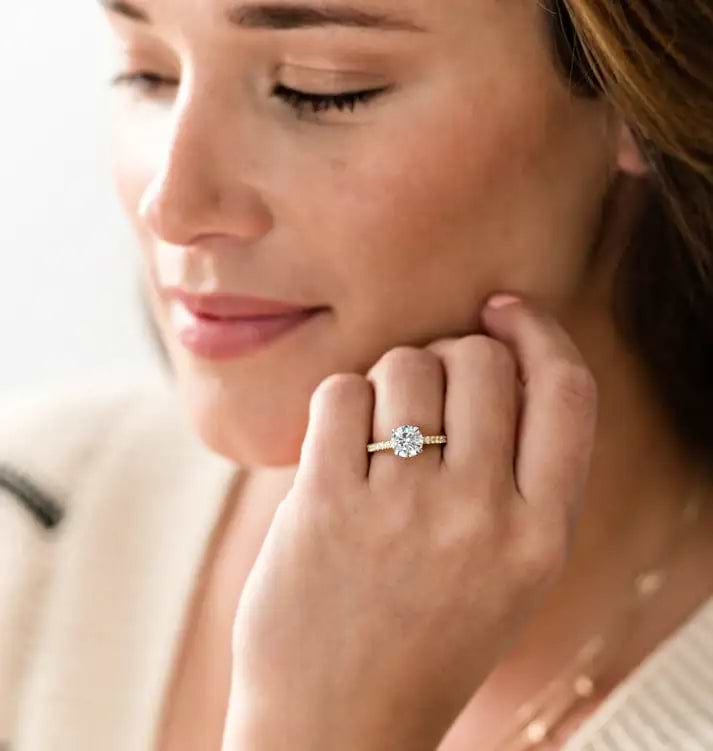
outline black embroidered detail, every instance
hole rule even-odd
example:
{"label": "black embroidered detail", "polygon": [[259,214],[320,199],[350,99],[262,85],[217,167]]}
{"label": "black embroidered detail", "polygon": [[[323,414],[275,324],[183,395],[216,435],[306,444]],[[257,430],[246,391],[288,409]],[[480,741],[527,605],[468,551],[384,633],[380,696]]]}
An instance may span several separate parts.
{"label": "black embroidered detail", "polygon": [[[0,488],[6,489],[16,497],[39,521],[46,529],[53,529],[58,526],[64,516],[64,509],[55,499],[42,489],[25,473],[7,464],[0,462]],[[4,751],[1,742],[0,751]]]}

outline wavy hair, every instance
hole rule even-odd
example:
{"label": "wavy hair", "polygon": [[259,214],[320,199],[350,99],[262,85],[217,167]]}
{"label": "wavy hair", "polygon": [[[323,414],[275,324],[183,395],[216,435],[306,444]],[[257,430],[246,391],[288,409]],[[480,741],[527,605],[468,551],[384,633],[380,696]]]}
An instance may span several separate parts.
{"label": "wavy hair", "polygon": [[713,472],[713,64],[713,5],[707,0],[548,0],[545,8],[551,25],[557,58],[563,75],[567,76],[579,96],[606,97],[622,114],[651,170],[648,205],[616,272],[612,306],[617,329],[645,367],[677,433],[693,457]]}

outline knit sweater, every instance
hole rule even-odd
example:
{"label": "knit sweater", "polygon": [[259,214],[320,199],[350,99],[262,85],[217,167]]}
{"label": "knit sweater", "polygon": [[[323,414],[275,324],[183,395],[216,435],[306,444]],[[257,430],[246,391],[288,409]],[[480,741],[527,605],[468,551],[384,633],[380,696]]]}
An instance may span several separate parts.
{"label": "knit sweater", "polygon": [[[177,655],[194,587],[229,486],[239,466],[209,450],[196,436],[171,384],[161,380],[120,383],[110,377],[90,383],[61,383],[51,390],[19,389],[0,408],[0,750],[5,751],[152,751],[171,670]],[[612,692],[566,744],[566,751],[713,751],[713,598],[704,603]]]}

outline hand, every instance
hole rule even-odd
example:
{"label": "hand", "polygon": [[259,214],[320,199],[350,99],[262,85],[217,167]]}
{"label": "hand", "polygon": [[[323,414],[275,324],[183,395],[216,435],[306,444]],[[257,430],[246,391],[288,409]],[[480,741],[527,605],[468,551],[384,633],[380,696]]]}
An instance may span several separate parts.
{"label": "hand", "polygon": [[[564,569],[588,472],[595,431],[597,392],[594,379],[569,336],[552,316],[523,302],[499,309],[485,308],[482,319],[488,334],[440,340],[424,348],[399,347],[386,353],[367,374],[336,374],[322,382],[311,398],[309,422],[293,487],[280,505],[244,589],[233,632],[233,686],[223,751],[289,749],[434,749]],[[390,439],[391,428],[407,423],[419,425],[425,435],[447,434],[446,446],[425,446],[422,455],[404,460],[387,451],[367,455],[367,442]]]}

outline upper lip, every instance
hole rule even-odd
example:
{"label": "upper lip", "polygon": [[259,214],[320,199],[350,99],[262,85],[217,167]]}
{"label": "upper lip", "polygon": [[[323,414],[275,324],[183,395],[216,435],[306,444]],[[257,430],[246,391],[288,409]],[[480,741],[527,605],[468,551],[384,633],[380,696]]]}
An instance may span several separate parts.
{"label": "upper lip", "polygon": [[316,310],[314,306],[308,306],[275,300],[250,296],[239,296],[227,294],[191,294],[179,288],[169,288],[165,290],[169,295],[182,301],[191,312],[197,315],[204,315],[229,318],[271,316],[287,315]]}

